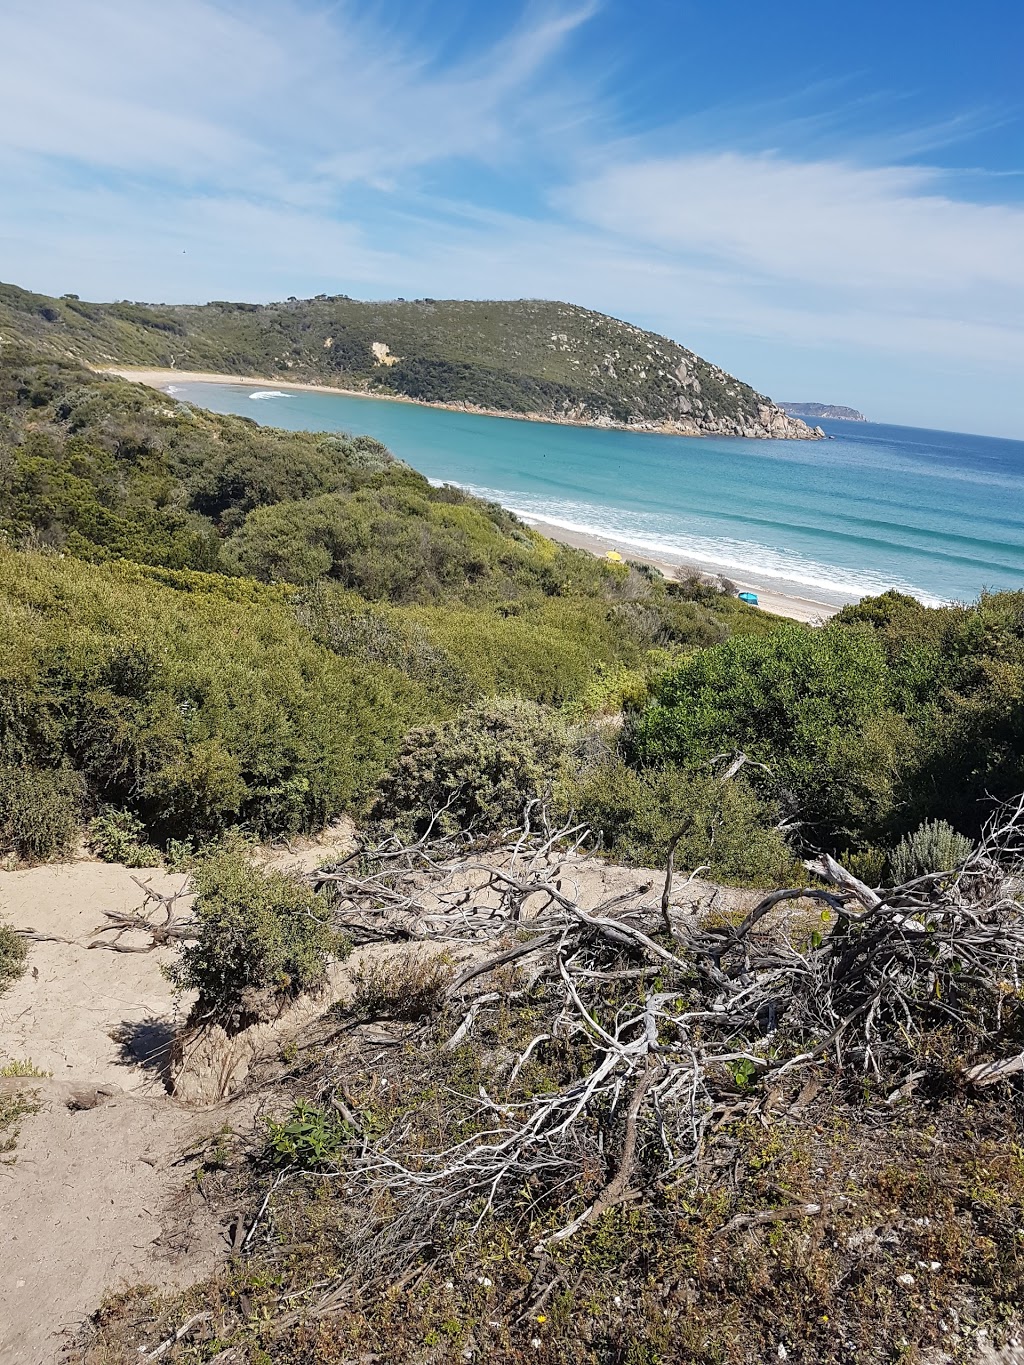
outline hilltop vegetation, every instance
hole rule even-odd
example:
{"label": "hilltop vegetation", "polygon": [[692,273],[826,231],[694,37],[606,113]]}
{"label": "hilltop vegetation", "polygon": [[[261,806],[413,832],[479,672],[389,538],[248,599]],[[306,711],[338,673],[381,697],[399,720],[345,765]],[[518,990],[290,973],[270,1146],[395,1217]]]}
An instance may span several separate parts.
{"label": "hilltop vegetation", "polygon": [[500,301],[403,300],[369,303],[335,295],[263,305],[217,301],[201,306],[85,302],[71,295],[56,299],[0,284],[0,338],[24,340],[54,356],[101,364],[144,365],[314,381],[490,410],[585,422],[610,422],[699,434],[808,437],[814,433],[753,389],[673,341],[618,320],[570,304],[532,300]]}
{"label": "hilltop vegetation", "polygon": [[780,402],[779,406],[790,415],[806,419],[816,420],[821,419],[865,421],[864,415],[854,408],[844,405],[824,404],[816,402]]}
{"label": "hilltop vegetation", "polygon": [[[0,351],[0,530],[11,548],[2,552],[4,710],[0,714],[0,765],[28,765],[48,793],[50,814],[28,829],[7,781],[6,842],[33,857],[67,848],[76,823],[103,805],[130,810],[156,839],[213,836],[236,824],[262,835],[316,827],[343,810],[382,809],[378,781],[410,816],[443,805],[459,784],[476,781],[463,757],[434,755],[430,791],[388,772],[409,730],[446,723],[487,698],[516,697],[554,710],[573,729],[564,760],[548,776],[552,796],[590,819],[620,856],[657,863],[685,816],[685,853],[740,881],[781,878],[802,848],[854,853],[875,867],[925,820],[943,819],[968,836],[978,833],[988,803],[1024,786],[1024,594],[986,595],[976,606],[930,609],[893,593],[847,609],[822,631],[780,622],[697,580],[676,584],[638,566],[614,565],[546,540],[501,508],[427,481],[369,438],[281,432],[171,401],[155,391],[14,346]],[[741,751],[752,761],[725,797],[713,773],[721,755]],[[622,732],[594,743],[584,737],[594,718],[626,709]],[[466,728],[455,722],[450,743],[463,743]],[[480,811],[502,806],[478,793]]]}

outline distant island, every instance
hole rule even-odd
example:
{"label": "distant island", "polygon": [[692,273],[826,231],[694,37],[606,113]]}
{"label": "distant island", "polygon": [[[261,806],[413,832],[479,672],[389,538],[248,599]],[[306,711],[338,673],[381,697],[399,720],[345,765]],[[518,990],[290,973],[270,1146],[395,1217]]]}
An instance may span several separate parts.
{"label": "distant island", "polygon": [[266,304],[219,301],[198,305],[87,302],[71,294],[55,298],[0,284],[0,339],[24,341],[45,353],[98,366],[130,366],[208,372],[269,382],[299,381],[497,415],[678,434],[815,439],[823,435],[751,387],[672,340],[620,320],[567,303],[538,300],[489,301],[424,299],[363,302],[338,294]]}
{"label": "distant island", "polygon": [[867,420],[861,412],[849,406],[818,403],[814,402],[781,402],[777,405],[789,415],[794,417],[817,420],[822,418],[836,420],[863,421]]}

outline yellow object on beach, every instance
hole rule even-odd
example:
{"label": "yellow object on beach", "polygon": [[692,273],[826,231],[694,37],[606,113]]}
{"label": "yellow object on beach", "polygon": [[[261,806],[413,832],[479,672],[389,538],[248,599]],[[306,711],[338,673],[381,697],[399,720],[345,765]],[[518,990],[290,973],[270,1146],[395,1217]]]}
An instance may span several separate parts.
{"label": "yellow object on beach", "polygon": [[619,563],[623,562],[623,556],[617,551],[611,550],[606,553],[605,557],[612,562]]}

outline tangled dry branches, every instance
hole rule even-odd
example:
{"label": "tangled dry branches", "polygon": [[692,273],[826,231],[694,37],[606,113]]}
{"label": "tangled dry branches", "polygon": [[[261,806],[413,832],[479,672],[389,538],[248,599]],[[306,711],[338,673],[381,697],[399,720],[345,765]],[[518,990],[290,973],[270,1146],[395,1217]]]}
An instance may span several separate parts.
{"label": "tangled dry branches", "polygon": [[[871,890],[827,856],[810,866],[817,884],[771,892],[738,923],[708,923],[674,911],[650,884],[584,909],[576,879],[585,862],[586,830],[529,825],[487,857],[451,840],[365,849],[314,879],[334,897],[337,923],[358,942],[428,943],[458,950],[462,958],[434,1027],[446,1029],[448,1047],[459,1047],[491,1013],[518,1003],[535,1007],[533,1033],[478,1091],[466,1136],[437,1150],[414,1146],[404,1128],[362,1145],[349,1174],[392,1208],[388,1248],[423,1246],[441,1221],[503,1213],[554,1201],[573,1215],[535,1243],[538,1255],[617,1203],[635,1199],[697,1166],[709,1130],[742,1112],[755,1113],[780,1087],[799,1086],[821,1068],[856,1077],[892,1104],[935,1071],[954,1072],[964,1086],[990,1084],[1024,1067],[1019,966],[1024,946],[1024,909],[1018,896],[1024,839],[1024,798],[999,811],[968,863],[955,873],[931,874],[899,887]],[[581,1061],[557,1084],[537,1084],[536,1068],[559,1046]],[[581,1196],[581,1172],[602,1172],[596,1193]]]}

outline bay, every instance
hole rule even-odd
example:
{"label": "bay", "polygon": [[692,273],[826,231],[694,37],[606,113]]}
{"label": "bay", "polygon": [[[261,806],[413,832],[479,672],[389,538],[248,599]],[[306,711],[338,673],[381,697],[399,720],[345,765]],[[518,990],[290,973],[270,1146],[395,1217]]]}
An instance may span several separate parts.
{"label": "bay", "polygon": [[693,438],[496,418],[397,401],[301,390],[276,390],[240,384],[191,382],[164,386],[176,398],[285,429],[369,433],[433,481],[454,483],[518,512],[523,518],[614,542],[619,549],[712,569],[770,589],[836,604],[893,587],[931,603],[973,599],[983,590],[1024,589],[1024,442],[872,423],[822,422],[831,439],[815,442]]}

